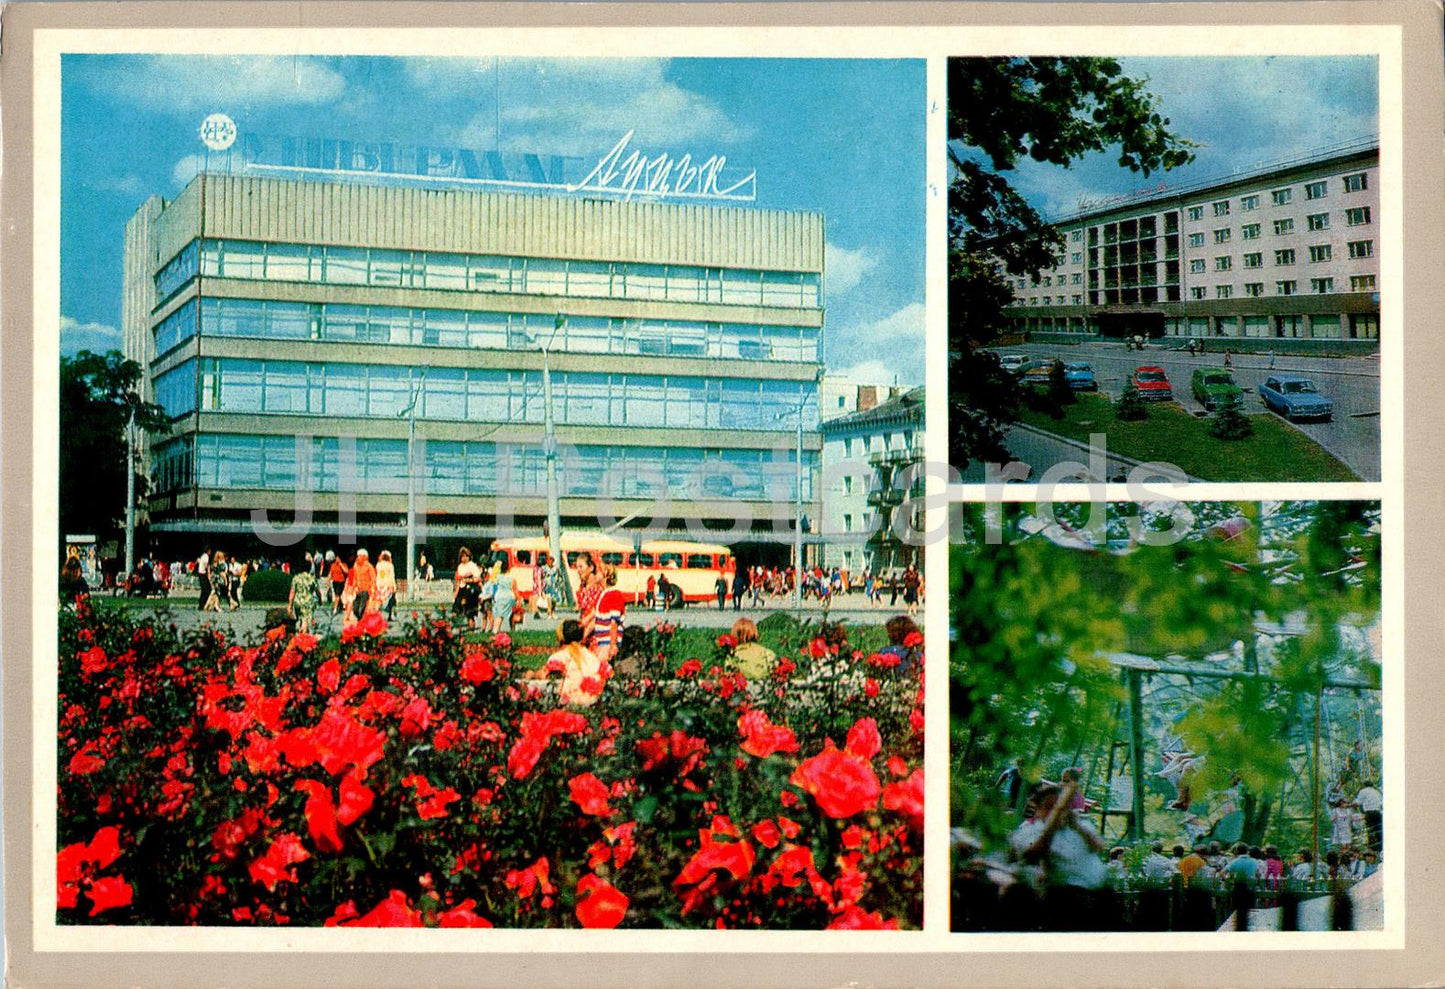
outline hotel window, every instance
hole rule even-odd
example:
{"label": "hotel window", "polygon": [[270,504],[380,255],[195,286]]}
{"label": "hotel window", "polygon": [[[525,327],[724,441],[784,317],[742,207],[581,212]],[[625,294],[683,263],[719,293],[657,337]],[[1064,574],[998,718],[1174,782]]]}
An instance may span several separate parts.
{"label": "hotel window", "polygon": [[1215,244],[1222,244],[1228,242],[1231,238],[1231,232],[1229,228],[1221,228],[1213,231],[1213,239]]}
{"label": "hotel window", "polygon": [[1260,199],[1259,195],[1255,194],[1241,197],[1240,204],[1241,211],[1253,211],[1258,208]]}
{"label": "hotel window", "polygon": [[1195,259],[1190,261],[1190,269],[1191,273],[1204,273],[1206,263],[1205,263],[1204,259]]}
{"label": "hotel window", "polygon": [[1188,208],[1187,213],[1187,219],[1190,221],[1197,221],[1203,219],[1203,206],[1193,206]]}
{"label": "hotel window", "polygon": [[1306,200],[1313,200],[1323,198],[1327,195],[1327,182],[1323,180],[1314,182],[1305,184]]}
{"label": "hotel window", "polygon": [[1373,241],[1369,240],[1348,242],[1348,250],[1350,259],[1360,259],[1373,257]]}
{"label": "hotel window", "polygon": [[1206,297],[1206,288],[1201,286],[1191,288],[1191,297],[1195,300],[1204,300]]}
{"label": "hotel window", "polygon": [[1074,305],[1078,305],[1082,304],[1082,294],[1076,294],[1072,296],[1072,301]]}
{"label": "hotel window", "polygon": [[1319,213],[1310,215],[1306,217],[1308,230],[1313,231],[1320,231],[1329,229],[1329,213]]}
{"label": "hotel window", "polygon": [[1262,266],[1262,253],[1248,253],[1243,256],[1243,264],[1245,268],[1258,268]]}
{"label": "hotel window", "polygon": [[1219,256],[1214,258],[1214,271],[1227,271],[1232,269],[1232,260],[1230,256]]}
{"label": "hotel window", "polygon": [[1276,281],[1276,295],[1289,296],[1296,294],[1297,288],[1297,282],[1293,280]]}
{"label": "hotel window", "polygon": [[1082,277],[1081,273],[1073,273],[1071,280],[1072,284],[1076,285],[1081,284]]}
{"label": "hotel window", "polygon": [[1243,239],[1256,239],[1260,236],[1261,226],[1259,223],[1245,224],[1241,229],[1241,234]]}
{"label": "hotel window", "polygon": [[1216,298],[1221,299],[1229,299],[1232,295],[1232,286],[1228,285],[1220,285],[1216,287]]}
{"label": "hotel window", "polygon": [[1294,229],[1294,220],[1291,218],[1279,219],[1274,221],[1273,228],[1275,235],[1283,235],[1292,233]]}
{"label": "hotel window", "polygon": [[1294,265],[1296,258],[1295,249],[1285,249],[1275,251],[1275,265]]}
{"label": "hotel window", "polygon": [[1225,216],[1229,215],[1230,209],[1230,205],[1228,200],[1214,202],[1212,205],[1213,213],[1215,217]]}
{"label": "hotel window", "polygon": [[1263,294],[1264,283],[1245,283],[1244,290],[1246,295],[1252,297],[1261,297]]}
{"label": "hotel window", "polygon": [[1311,292],[1318,294],[1327,294],[1333,292],[1333,278],[1317,278],[1311,279]]}
{"label": "hotel window", "polygon": [[1271,192],[1271,196],[1272,204],[1276,206],[1288,205],[1292,200],[1292,190],[1288,188],[1276,190]]}
{"label": "hotel window", "polygon": [[1353,275],[1350,279],[1351,291],[1356,292],[1370,292],[1374,291],[1376,283],[1376,276],[1372,274],[1368,275]]}
{"label": "hotel window", "polygon": [[1347,225],[1353,226],[1365,225],[1371,223],[1371,212],[1369,207],[1357,207],[1346,210]]}
{"label": "hotel window", "polygon": [[1076,242],[1080,242],[1082,238],[1082,230],[1076,229],[1071,232],[1071,241]]}
{"label": "hotel window", "polygon": [[1199,247],[1204,245],[1204,232],[1196,232],[1189,234],[1188,243],[1190,247]]}
{"label": "hotel window", "polygon": [[1322,245],[1313,245],[1309,247],[1309,254],[1311,263],[1329,262],[1332,258],[1332,247],[1328,244]]}
{"label": "hotel window", "polygon": [[1366,172],[1357,174],[1344,176],[1343,181],[1344,187],[1344,191],[1348,193],[1364,191],[1368,188]]}
{"label": "hotel window", "polygon": [[1042,280],[1043,286],[1047,287],[1051,285],[1051,276],[1044,276]]}

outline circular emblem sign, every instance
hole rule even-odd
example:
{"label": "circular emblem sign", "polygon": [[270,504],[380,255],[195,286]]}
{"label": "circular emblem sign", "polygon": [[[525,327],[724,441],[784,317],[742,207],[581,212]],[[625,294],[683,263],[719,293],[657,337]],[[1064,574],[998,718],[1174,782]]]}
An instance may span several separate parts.
{"label": "circular emblem sign", "polygon": [[227,115],[220,113],[213,113],[205,118],[200,126],[199,133],[202,141],[210,150],[221,151],[227,149],[233,144],[237,134],[237,127],[233,120]]}

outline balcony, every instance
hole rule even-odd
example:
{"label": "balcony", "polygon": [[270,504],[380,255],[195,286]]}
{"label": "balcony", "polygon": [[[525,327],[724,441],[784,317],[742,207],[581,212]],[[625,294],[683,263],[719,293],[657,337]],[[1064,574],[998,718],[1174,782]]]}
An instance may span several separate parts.
{"label": "balcony", "polygon": [[869,464],[875,467],[888,466],[900,466],[921,461],[924,455],[923,449],[915,447],[905,447],[875,452],[869,456]]}
{"label": "balcony", "polygon": [[889,487],[878,490],[870,491],[865,502],[871,507],[880,508],[895,508],[902,504],[905,495],[904,491]]}

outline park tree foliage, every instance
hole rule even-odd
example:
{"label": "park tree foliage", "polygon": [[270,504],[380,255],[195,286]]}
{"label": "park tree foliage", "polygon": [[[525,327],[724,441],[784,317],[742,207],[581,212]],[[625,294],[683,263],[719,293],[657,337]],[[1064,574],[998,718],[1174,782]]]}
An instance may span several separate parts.
{"label": "park tree foliage", "polygon": [[1192,143],[1171,131],[1145,81],[1126,76],[1116,59],[1071,57],[1067,58],[958,58],[949,60],[947,134],[954,175],[949,188],[949,326],[951,458],[960,470],[976,459],[1007,461],[1003,440],[1005,427],[1017,420],[1023,400],[1018,384],[984,348],[995,342],[1004,327],[1003,310],[1014,298],[1007,278],[1029,278],[1054,265],[1063,240],[1054,228],[1016,191],[1005,176],[1022,159],[1066,167],[1088,153],[1116,149],[1120,167],[1145,175],[1186,164],[1193,159]]}
{"label": "park tree foliage", "polygon": [[[59,452],[60,532],[91,533],[105,539],[123,525],[126,506],[126,427],[132,420],[138,434],[167,432],[167,418],[159,405],[143,401],[140,394],[142,367],[114,350],[102,355],[85,350],[61,358],[59,406],[60,448]],[[135,488],[138,499],[146,493],[146,479],[138,468]]]}
{"label": "park tree foliage", "polygon": [[[1378,505],[1354,502],[1296,502],[1273,504],[1194,503],[1166,510],[1119,504],[1054,506],[1058,534],[1097,545],[1092,551],[1033,534],[1050,506],[968,508],[955,529],[950,598],[953,645],[950,666],[952,816],[995,847],[1014,824],[993,785],[1001,769],[1017,758],[1027,779],[1057,778],[1064,767],[1079,765],[1096,770],[1090,795],[1100,799],[1107,790],[1102,757],[1113,738],[1126,738],[1128,690],[1110,655],[1122,653],[1268,676],[1259,679],[1174,681],[1166,686],[1177,713],[1172,729],[1204,762],[1192,786],[1198,794],[1217,794],[1237,782],[1244,816],[1244,840],[1305,837],[1312,808],[1301,757],[1314,722],[1316,697],[1344,723],[1360,699],[1348,692],[1320,690],[1326,677],[1379,685],[1379,666],[1364,631],[1378,620],[1380,597]],[[1153,837],[1174,838],[1181,817],[1164,809],[1173,795],[1153,791],[1146,796],[1146,827]],[[1145,741],[1145,765],[1151,780],[1161,761],[1156,737]],[[1282,793],[1290,793],[1288,815],[1277,806]],[[1260,634],[1261,629],[1288,629],[1290,634]]]}

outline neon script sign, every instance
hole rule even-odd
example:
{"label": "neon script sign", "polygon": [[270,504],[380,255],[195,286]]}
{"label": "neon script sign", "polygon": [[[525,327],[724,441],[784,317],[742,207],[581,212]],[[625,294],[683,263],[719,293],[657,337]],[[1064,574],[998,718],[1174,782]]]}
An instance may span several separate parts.
{"label": "neon script sign", "polygon": [[713,155],[695,164],[691,153],[678,158],[664,152],[650,157],[629,146],[636,131],[628,131],[597,163],[583,181],[570,190],[577,191],[617,194],[627,201],[635,195],[753,201],[756,195],[756,170],[740,177],[727,176],[727,156]]}
{"label": "neon script sign", "polygon": [[376,181],[608,196],[629,200],[634,197],[679,198],[752,202],[756,195],[756,172],[730,168],[724,154],[696,160],[693,155],[647,154],[630,147],[635,131],[629,131],[587,170],[587,158],[374,142],[305,138],[262,139],[258,135],[246,133],[222,162],[212,157],[208,167],[252,173],[344,179],[365,177]]}

